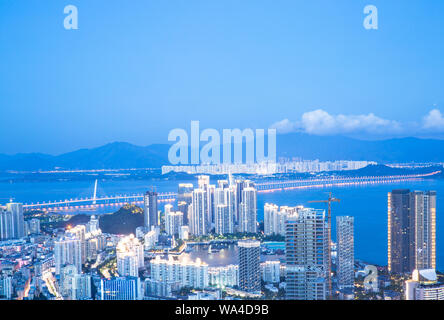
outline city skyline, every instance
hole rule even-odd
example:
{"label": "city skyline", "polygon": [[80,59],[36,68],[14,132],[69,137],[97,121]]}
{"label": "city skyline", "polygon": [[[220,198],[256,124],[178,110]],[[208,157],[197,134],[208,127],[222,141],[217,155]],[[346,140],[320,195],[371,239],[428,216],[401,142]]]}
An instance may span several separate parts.
{"label": "city skyline", "polygon": [[[0,120],[0,244],[0,300],[49,300],[54,306],[64,301],[128,300],[141,302],[150,315],[158,306],[163,318],[219,316],[275,317],[282,310],[285,317],[299,315],[296,301],[348,300],[359,306],[360,300],[444,300],[444,219],[440,219],[444,201],[444,58],[444,1],[362,0],[263,1],[251,0],[132,1],[82,0],[58,1],[16,0],[0,2]],[[291,312],[279,308],[288,305]]]}
{"label": "city skyline", "polygon": [[[22,259],[27,260],[29,251],[37,249],[40,254],[36,261],[25,263],[15,273],[0,271],[0,297],[24,299],[42,298],[60,300],[85,300],[202,299],[221,300],[224,294],[234,299],[341,300],[372,299],[379,294],[384,300],[441,300],[444,296],[444,283],[436,267],[436,191],[411,191],[407,189],[396,189],[388,194],[387,213],[388,266],[374,265],[359,259],[360,252],[355,252],[355,217],[335,214],[336,239],[331,239],[330,210],[310,208],[300,205],[292,207],[284,204],[265,203],[263,220],[257,217],[257,190],[262,184],[229,175],[225,179],[211,180],[211,176],[201,175],[196,177],[196,184],[177,183],[177,199],[169,200],[160,211],[158,205],[162,194],[151,191],[144,193],[143,207],[125,205],[130,215],[140,214],[140,222],[134,226],[136,232],[103,233],[100,221],[105,215],[90,215],[87,223],[68,224],[62,228],[55,228],[41,219],[47,215],[50,219],[61,219],[47,211],[25,211],[22,203],[9,203],[0,210],[0,251],[12,265],[9,256],[16,250],[26,252]],[[26,265],[37,268],[35,273],[30,273],[23,292],[16,278],[19,274],[26,279]],[[388,283],[398,286],[405,283],[406,290],[390,290]]]}

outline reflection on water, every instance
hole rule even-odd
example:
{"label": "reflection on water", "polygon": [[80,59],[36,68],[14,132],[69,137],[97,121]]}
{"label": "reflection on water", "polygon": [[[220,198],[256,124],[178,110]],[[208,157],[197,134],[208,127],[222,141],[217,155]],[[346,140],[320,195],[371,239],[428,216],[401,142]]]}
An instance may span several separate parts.
{"label": "reflection on water", "polygon": [[194,261],[198,258],[207,263],[210,267],[214,267],[225,266],[231,264],[238,264],[238,249],[237,245],[233,244],[214,245],[214,243],[211,247],[211,254],[210,251],[210,245],[197,245],[189,246],[188,252],[182,253],[179,258],[182,262],[185,258],[186,259]]}
{"label": "reflection on water", "polygon": [[[198,245],[193,245],[188,247],[187,251],[183,253],[179,256],[179,260],[182,261],[187,259],[193,261],[194,261],[198,258],[203,262],[207,263],[211,267],[216,267],[225,266],[231,264],[238,264],[238,246],[235,244],[225,244],[211,245],[211,254],[209,249],[210,245],[206,244],[200,244]],[[261,255],[261,262],[265,261],[274,260],[279,260],[284,263],[284,255]]]}

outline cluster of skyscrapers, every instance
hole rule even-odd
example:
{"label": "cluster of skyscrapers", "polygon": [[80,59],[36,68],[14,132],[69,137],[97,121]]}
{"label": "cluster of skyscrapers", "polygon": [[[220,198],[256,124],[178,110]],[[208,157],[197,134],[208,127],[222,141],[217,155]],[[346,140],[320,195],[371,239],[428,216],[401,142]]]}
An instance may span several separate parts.
{"label": "cluster of skyscrapers", "polygon": [[92,298],[91,287],[91,275],[83,273],[83,267],[87,261],[93,261],[97,260],[98,254],[102,252],[106,245],[106,237],[100,230],[98,220],[96,216],[92,215],[89,222],[84,225],[78,225],[72,228],[70,227],[62,234],[57,237],[54,242],[54,261],[55,275],[58,280],[59,286],[59,293],[62,298],[72,300],[87,300]]}
{"label": "cluster of skyscrapers", "polygon": [[[326,299],[333,293],[329,292],[328,279],[332,276],[329,272],[332,261],[328,248],[332,243],[328,244],[328,223],[325,210],[306,208],[302,206],[291,207],[285,206],[278,207],[277,205],[267,203],[264,207],[264,234],[269,235],[278,235],[285,236],[286,268],[286,295],[289,300],[313,300]],[[336,220],[337,232],[337,277],[339,289],[353,288],[354,284],[354,218],[347,216],[338,216]]]}
{"label": "cluster of skyscrapers", "polygon": [[[238,232],[257,233],[257,191],[251,181],[247,180],[238,180],[234,181],[230,175],[230,180],[219,180],[216,185],[211,185],[209,176],[198,176],[198,188],[194,188],[193,184],[179,184],[177,199],[177,211],[173,211],[172,206],[166,206],[164,214],[167,233],[171,235],[177,235],[184,231],[196,236],[203,236],[213,232],[223,235]],[[150,191],[145,194],[144,200],[145,204],[144,214],[145,228],[148,230],[158,227],[160,221],[157,206],[157,192]]]}

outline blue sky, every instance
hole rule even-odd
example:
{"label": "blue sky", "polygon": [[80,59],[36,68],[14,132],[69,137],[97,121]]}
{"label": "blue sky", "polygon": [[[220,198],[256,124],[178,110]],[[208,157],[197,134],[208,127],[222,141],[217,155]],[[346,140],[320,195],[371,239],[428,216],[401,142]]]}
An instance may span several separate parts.
{"label": "blue sky", "polygon": [[[442,137],[444,130],[444,80],[444,18],[444,2],[440,0],[381,1],[337,0],[288,1],[238,0],[191,1],[169,0],[93,0],[1,0],[0,9],[0,153],[33,152],[60,153],[83,147],[92,147],[114,141],[126,141],[141,145],[167,142],[168,132],[174,128],[189,128],[191,120],[200,120],[202,128],[260,128],[277,127],[281,132],[304,131],[313,134],[344,134],[372,138],[409,135]],[[69,4],[77,5],[79,12],[79,30],[64,30],[64,7]],[[378,8],[379,30],[367,30],[363,28],[364,6],[372,4]]]}

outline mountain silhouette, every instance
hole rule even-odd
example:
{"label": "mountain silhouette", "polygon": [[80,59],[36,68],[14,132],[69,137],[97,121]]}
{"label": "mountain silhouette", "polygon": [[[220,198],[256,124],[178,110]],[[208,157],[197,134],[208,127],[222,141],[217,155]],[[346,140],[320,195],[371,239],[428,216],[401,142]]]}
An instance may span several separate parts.
{"label": "mountain silhouette", "polygon": [[[382,140],[362,140],[341,136],[318,136],[299,133],[290,133],[277,136],[277,157],[296,158],[311,160],[318,159],[322,161],[335,160],[364,160],[375,161],[379,163],[410,162],[444,162],[444,140],[412,138],[402,138]],[[0,154],[0,170],[20,170],[24,171],[35,170],[51,170],[55,168],[68,169],[103,169],[138,168],[159,168],[163,165],[169,165],[168,156],[169,144],[155,144],[147,146],[139,146],[124,142],[114,142],[97,148],[83,149],[55,156],[38,153],[8,155]],[[201,142],[201,147],[206,143]]]}

